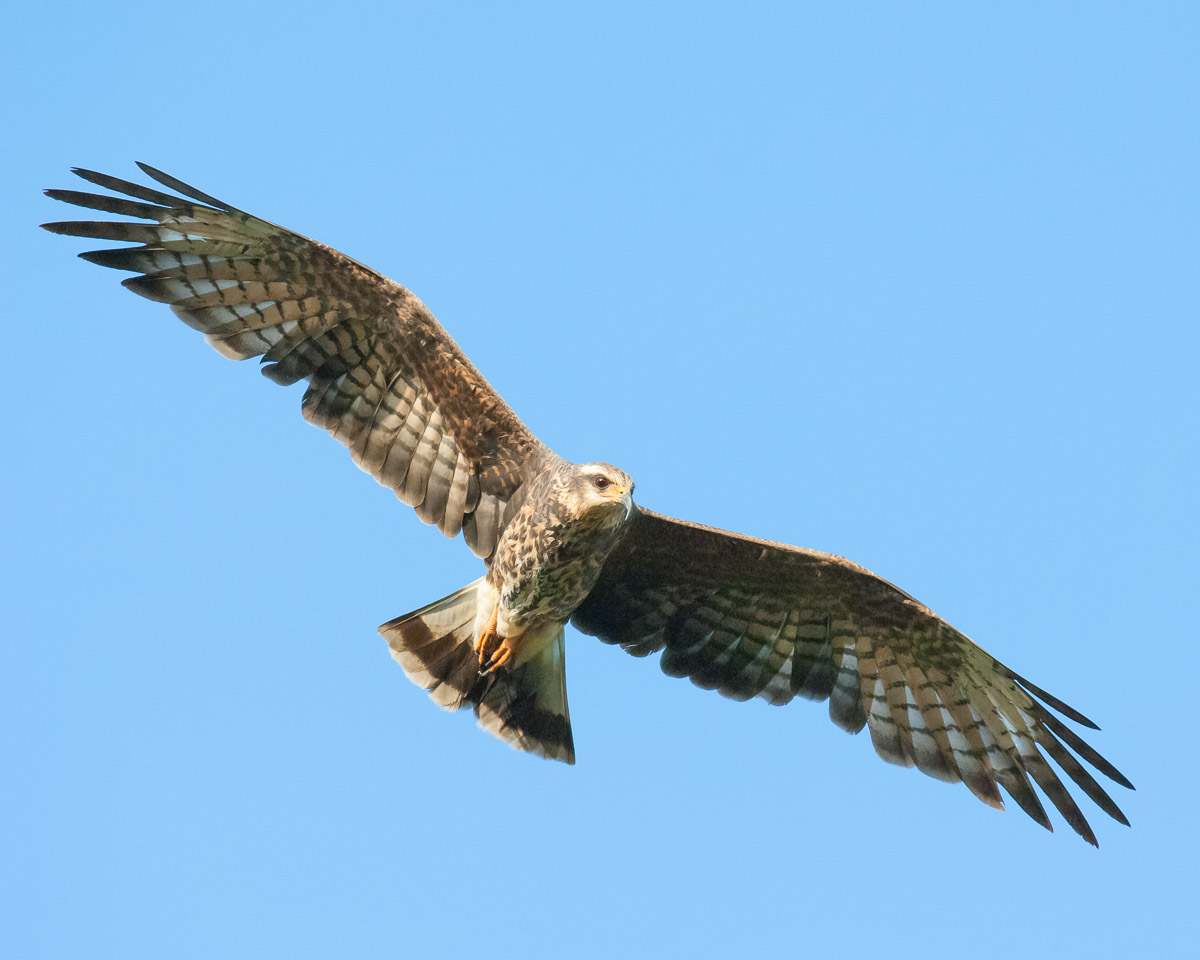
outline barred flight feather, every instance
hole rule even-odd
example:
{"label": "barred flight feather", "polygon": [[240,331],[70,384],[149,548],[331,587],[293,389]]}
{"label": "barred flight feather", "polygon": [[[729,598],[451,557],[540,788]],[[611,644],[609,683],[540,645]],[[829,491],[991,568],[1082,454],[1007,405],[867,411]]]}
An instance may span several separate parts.
{"label": "barred flight feather", "polygon": [[307,379],[302,414],[350,448],[354,461],[417,510],[419,517],[452,537],[461,532],[476,555],[491,557],[507,506],[524,482],[552,456],[479,374],[420,301],[406,289],[326,246],[250,215],[149,166],[139,165],[148,176],[183,197],[93,171],[74,169],[81,178],[123,197],[70,190],[47,190],[48,196],[78,206],[145,221],[66,221],[44,225],[54,233],[134,243],[140,246],[86,252],[80,256],[99,265],[143,274],[123,281],[132,292],[167,305],[221,354],[232,359],[262,358],[264,375],[283,385]]}
{"label": "barred flight feather", "polygon": [[911,766],[947,783],[960,781],[985,804],[1003,809],[1000,787],[1033,819],[1050,830],[1051,824],[1033,786],[1035,782],[1076,832],[1093,845],[1096,836],[1046,756],[1110,816],[1127,823],[1121,810],[1079,762],[1080,758],[1122,785],[1131,786],[1119,772],[1048,711],[1051,706],[1080,723],[1087,718],[1017,676],[908,595],[855,564],[835,556],[731,534],[640,510],[572,620],[579,629],[641,656],[662,650],[661,669],[738,700],[756,696],[779,705],[798,695],[829,700],[830,718],[851,734],[866,727],[878,755],[892,764]]}
{"label": "barred flight feather", "polygon": [[[1001,664],[909,595],[840,557],[715,530],[636,509],[572,620],[579,628],[640,657],[661,651],[661,670],[740,701],[756,697],[781,706],[796,698],[827,699],[831,721],[852,734],[866,729],[879,757],[948,782],[962,781],[981,802],[1002,809],[1001,788],[1038,824],[1051,825],[1035,784],[1077,833],[1095,844],[1091,827],[1054,766],[1111,818],[1129,821],[1083,763],[1125,787],[1131,783],[1051,711],[1087,727],[1093,721]],[[53,199],[130,220],[76,220],[43,225],[52,232],[135,245],[80,253],[89,262],[138,274],[122,281],[134,294],[163,303],[221,354],[232,359],[260,358],[262,374],[283,386],[305,380],[301,414],[347,447],[354,462],[449,537],[461,533],[472,550],[490,563],[508,523],[527,502],[545,509],[537,479],[564,465],[521,423],[412,292],[336,251],[242,211],[149,166],[139,165],[147,176],[176,194],[87,170],[73,172],[114,196],[67,189],[46,191]],[[574,754],[566,696],[563,634],[559,620],[538,625],[546,644],[518,665],[481,674],[474,646],[480,580],[380,629],[405,672],[448,710],[472,705],[482,727],[521,749],[572,763]]]}

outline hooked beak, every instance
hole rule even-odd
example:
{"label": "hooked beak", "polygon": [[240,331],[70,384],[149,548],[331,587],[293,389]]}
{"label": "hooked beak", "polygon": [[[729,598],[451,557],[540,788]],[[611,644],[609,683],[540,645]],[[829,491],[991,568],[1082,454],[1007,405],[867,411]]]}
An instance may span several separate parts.
{"label": "hooked beak", "polygon": [[618,493],[625,512],[625,519],[628,520],[632,514],[634,509],[631,489],[618,485],[614,485],[614,491]]}

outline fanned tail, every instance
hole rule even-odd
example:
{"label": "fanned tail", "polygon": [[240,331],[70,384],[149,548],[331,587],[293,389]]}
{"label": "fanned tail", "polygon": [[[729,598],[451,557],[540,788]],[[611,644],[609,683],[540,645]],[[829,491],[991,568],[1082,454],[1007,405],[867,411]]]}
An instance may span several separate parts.
{"label": "fanned tail", "polygon": [[394,659],[401,665],[409,679],[427,691],[439,706],[454,711],[468,704],[474,708],[480,727],[519,750],[574,764],[574,751],[565,686],[565,647],[563,626],[536,656],[511,670],[502,669],[481,675],[474,645],[473,629],[477,610],[477,592],[483,581],[483,577],[439,601],[382,625],[378,630],[388,642]]}

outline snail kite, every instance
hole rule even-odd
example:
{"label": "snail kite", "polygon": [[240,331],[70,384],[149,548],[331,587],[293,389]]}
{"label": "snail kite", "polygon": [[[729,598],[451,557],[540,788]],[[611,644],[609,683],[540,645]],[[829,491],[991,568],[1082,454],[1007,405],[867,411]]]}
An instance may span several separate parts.
{"label": "snail kite", "polygon": [[50,189],[51,198],[137,220],[46,223],[51,232],[135,244],[80,254],[94,263],[136,273],[123,284],[141,296],[163,302],[227,358],[261,357],[264,374],[281,385],[307,381],[301,413],[347,446],[354,461],[449,537],[459,534],[487,568],[483,578],[380,629],[406,674],[445,708],[473,707],[483,728],[522,750],[571,763],[574,756],[563,669],[565,623],[641,657],[660,651],[662,671],[739,700],[757,697],[782,705],[797,697],[828,701],[831,720],[852,734],[866,726],[879,756],[946,781],[962,781],[983,803],[1002,808],[1001,786],[1035,821],[1051,827],[1032,780],[1082,837],[1097,842],[1083,814],[1045,757],[1049,756],[1106,814],[1129,822],[1079,759],[1126,787],[1128,780],[1052,713],[1094,727],[1084,716],[1006,667],[905,592],[838,556],[747,537],[662,516],[632,503],[632,478],[611,464],[566,462],[544,446],[486,381],[412,292],[329,247],[245,213],[144,164],[145,174],[175,194],[79,168],[77,175],[120,196]]}

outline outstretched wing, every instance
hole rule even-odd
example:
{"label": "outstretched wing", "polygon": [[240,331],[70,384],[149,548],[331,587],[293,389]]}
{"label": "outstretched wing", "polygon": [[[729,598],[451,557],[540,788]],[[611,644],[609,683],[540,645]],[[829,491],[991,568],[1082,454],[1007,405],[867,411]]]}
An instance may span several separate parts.
{"label": "outstretched wing", "polygon": [[408,290],[333,249],[245,213],[142,163],[144,173],[188,199],[98,173],[75,168],[76,175],[125,197],[48,189],[47,195],[76,205],[151,222],[77,221],[44,224],[50,232],[139,244],[79,254],[91,262],[140,274],[122,282],[135,293],[167,304],[224,356],[237,359],[261,356],[264,374],[282,385],[308,380],[302,408],[304,418],[326,430],[348,447],[355,462],[450,537],[460,532],[476,555],[488,558],[525,480],[551,455],[479,373],[419,299]]}
{"label": "outstretched wing", "polygon": [[1097,844],[1086,819],[1043,755],[1048,755],[1105,812],[1126,825],[1128,820],[1075,755],[1127,788],[1133,785],[1047,708],[1094,728],[1087,718],[1014,673],[906,593],[855,564],[837,556],[764,541],[676,520],[642,510],[631,522],[628,534],[609,557],[595,586],[573,617],[574,626],[641,657],[662,650],[661,669],[740,701],[756,696],[781,705],[797,696],[828,701],[832,721],[853,734],[867,725],[876,751],[885,761],[917,768],[943,781],[962,781],[983,802],[1002,809],[998,784],[1038,823],[1053,828],[1029,780],[1033,779],[1081,837]]}

